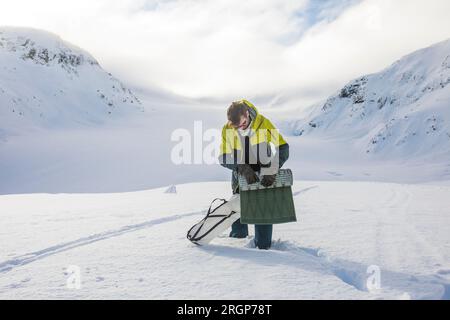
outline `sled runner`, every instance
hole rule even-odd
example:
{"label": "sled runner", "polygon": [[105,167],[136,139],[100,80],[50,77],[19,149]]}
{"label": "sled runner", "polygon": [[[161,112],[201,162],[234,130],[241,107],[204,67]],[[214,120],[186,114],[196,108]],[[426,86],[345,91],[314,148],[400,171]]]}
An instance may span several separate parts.
{"label": "sled runner", "polygon": [[[204,218],[190,229],[187,234],[187,238],[192,242],[199,245],[205,245],[218,236],[232,225],[237,220],[240,218],[240,198],[239,194],[234,194],[228,201],[224,199],[217,199],[213,200],[205,218]],[[223,202],[213,209],[213,205],[217,200]]]}
{"label": "sled runner", "polygon": [[262,186],[259,181],[249,185],[243,176],[239,176],[239,181],[241,217],[241,223],[246,224],[277,224],[297,221],[293,199],[292,189],[293,179],[292,171],[289,169],[280,169],[272,186],[266,187]]}

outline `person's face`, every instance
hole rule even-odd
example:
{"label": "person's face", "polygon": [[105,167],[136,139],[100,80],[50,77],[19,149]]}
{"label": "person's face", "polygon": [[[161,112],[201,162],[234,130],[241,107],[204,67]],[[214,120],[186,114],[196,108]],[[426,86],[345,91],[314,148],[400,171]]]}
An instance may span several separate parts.
{"label": "person's face", "polygon": [[239,125],[235,126],[236,129],[239,129],[244,130],[248,128],[250,122],[249,119],[249,113],[247,110],[243,116],[242,114]]}

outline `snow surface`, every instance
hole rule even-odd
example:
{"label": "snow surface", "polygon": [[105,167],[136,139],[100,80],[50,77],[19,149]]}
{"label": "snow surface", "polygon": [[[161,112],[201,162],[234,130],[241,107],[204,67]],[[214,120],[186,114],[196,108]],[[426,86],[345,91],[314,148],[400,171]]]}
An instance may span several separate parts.
{"label": "snow surface", "polygon": [[[272,249],[265,251],[252,248],[253,227],[249,239],[216,238],[209,246],[197,247],[185,238],[188,228],[202,218],[211,199],[230,195],[230,183],[220,182],[200,183],[177,185],[177,193],[165,193],[167,187],[147,191],[112,194],[60,194],[8,195],[0,196],[2,222],[0,232],[0,298],[5,299],[68,299],[291,299],[448,299],[450,280],[450,187],[361,182],[296,181],[293,190],[299,222],[274,226],[274,243]],[[367,267],[377,265],[381,271],[381,289],[373,291],[367,289]],[[81,289],[67,289],[67,267],[77,265],[81,271]]]}
{"label": "snow surface", "polygon": [[[100,67],[91,55],[51,34],[29,29],[0,28],[0,248],[0,299],[72,298],[76,299],[105,298],[278,299],[450,299],[450,161],[445,133],[448,128],[448,85],[440,86],[439,75],[448,75],[445,59],[449,41],[411,55],[384,72],[386,79],[402,78],[406,71],[415,71],[397,89],[397,102],[380,108],[353,101],[353,97],[336,98],[330,113],[337,118],[334,124],[320,111],[307,121],[321,119],[330,128],[308,126],[301,136],[298,130],[306,121],[289,121],[298,113],[290,113],[289,109],[260,108],[281,130],[290,145],[290,158],[284,166],[294,171],[294,196],[299,222],[274,227],[274,242],[271,250],[261,251],[252,247],[252,239],[229,239],[225,234],[206,247],[198,247],[188,242],[185,236],[188,229],[202,218],[212,199],[230,197],[230,171],[216,165],[176,165],[171,162],[171,134],[179,127],[194,132],[194,121],[202,121],[203,131],[221,128],[225,121],[225,107],[190,100],[154,90],[137,90],[139,98]],[[376,92],[384,97],[394,97],[392,90],[374,75],[368,77],[364,93]],[[381,269],[381,289],[372,291],[367,287],[368,267],[376,265]],[[366,120],[356,121],[351,129],[342,125],[348,122],[347,111],[364,105],[368,110]],[[68,288],[71,266],[79,266],[81,273],[81,290]],[[421,133],[399,145],[394,141],[414,127]],[[377,132],[392,132],[387,141],[375,145],[370,142]],[[387,131],[382,128],[392,116],[397,119]],[[436,131],[426,120],[436,114]],[[41,55],[26,58],[34,47]],[[409,117],[410,121],[399,120],[399,114]],[[401,92],[408,92],[413,95],[406,99]]]}

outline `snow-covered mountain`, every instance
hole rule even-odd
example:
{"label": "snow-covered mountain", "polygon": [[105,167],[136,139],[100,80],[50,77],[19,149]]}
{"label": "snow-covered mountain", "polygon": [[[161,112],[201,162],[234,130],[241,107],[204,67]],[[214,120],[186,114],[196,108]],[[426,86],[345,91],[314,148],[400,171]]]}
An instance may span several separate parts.
{"label": "snow-covered mountain", "polygon": [[450,39],[424,49],[419,50],[402,58],[381,72],[364,76],[352,81],[323,103],[311,107],[309,115],[305,118],[291,123],[294,135],[316,135],[321,137],[336,138],[355,143],[363,153],[380,156],[407,157],[424,156],[438,158],[448,157],[450,153]]}
{"label": "snow-covered mountain", "polygon": [[110,118],[119,117],[125,114],[143,111],[141,103],[137,97],[117,79],[103,69],[95,58],[85,51],[64,41],[56,35],[39,30],[23,28],[0,27],[0,135],[11,130],[19,131],[25,126],[64,127],[76,124],[92,124],[101,123]]}

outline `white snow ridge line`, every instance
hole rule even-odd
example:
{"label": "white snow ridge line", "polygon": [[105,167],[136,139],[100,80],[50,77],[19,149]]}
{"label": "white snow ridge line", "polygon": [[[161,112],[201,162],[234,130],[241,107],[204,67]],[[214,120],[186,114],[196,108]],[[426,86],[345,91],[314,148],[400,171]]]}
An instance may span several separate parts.
{"label": "white snow ridge line", "polygon": [[25,265],[44,258],[50,256],[66,251],[100,241],[120,236],[124,234],[151,227],[155,225],[167,223],[180,219],[204,213],[205,210],[198,211],[184,214],[179,214],[152,220],[138,224],[125,226],[119,229],[104,232],[85,237],[72,241],[52,246],[45,249],[23,255],[4,262],[0,262],[0,274],[10,271],[17,267]]}

